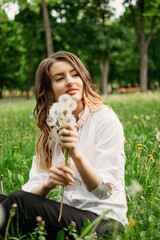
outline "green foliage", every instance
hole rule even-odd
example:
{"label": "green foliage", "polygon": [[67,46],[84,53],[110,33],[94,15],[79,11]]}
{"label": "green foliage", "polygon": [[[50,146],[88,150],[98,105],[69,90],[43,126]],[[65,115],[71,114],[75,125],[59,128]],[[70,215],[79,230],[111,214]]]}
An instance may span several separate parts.
{"label": "green foliage", "polygon": [[[101,73],[99,65],[100,58],[104,60],[107,55],[109,58],[109,83],[113,89],[119,87],[135,86],[139,85],[140,54],[139,50],[139,46],[134,33],[132,25],[132,20],[129,8],[127,6],[125,13],[117,20],[112,20],[113,10],[108,7],[109,1],[93,1],[87,0],[83,1],[79,0],[75,2],[75,0],[46,0],[51,26],[53,43],[55,52],[62,50],[73,52],[80,57],[91,74],[94,82],[101,88]],[[2,7],[0,11],[0,52],[1,56],[0,65],[0,92],[3,87],[11,90],[17,88],[23,91],[27,91],[27,83],[33,87],[35,72],[40,61],[46,57],[46,50],[45,33],[40,0],[24,1],[16,1],[12,0],[8,1],[3,0],[3,4],[11,2],[18,2],[19,6],[19,11],[14,20],[9,20]],[[154,37],[151,42],[149,50],[149,71],[148,75],[149,79],[149,86],[151,89],[158,88],[160,80],[159,71],[159,47],[159,28],[157,24],[154,33]],[[151,1],[146,0],[145,3],[145,34],[148,36],[151,24],[151,18],[158,9],[159,4],[159,0]],[[140,26],[140,14],[136,10],[136,20],[139,28]]]}

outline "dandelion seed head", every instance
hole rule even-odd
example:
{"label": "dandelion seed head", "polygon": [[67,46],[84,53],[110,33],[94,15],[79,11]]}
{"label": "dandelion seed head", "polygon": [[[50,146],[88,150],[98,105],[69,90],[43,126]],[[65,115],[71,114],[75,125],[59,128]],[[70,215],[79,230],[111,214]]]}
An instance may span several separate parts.
{"label": "dandelion seed head", "polygon": [[130,186],[129,184],[127,191],[128,195],[132,197],[136,197],[141,191],[142,193],[143,188],[137,181],[133,180],[131,184]]}
{"label": "dandelion seed head", "polygon": [[54,126],[54,125],[56,122],[56,118],[52,119],[54,118],[48,117],[46,120],[46,124],[49,126]]}
{"label": "dandelion seed head", "polygon": [[77,102],[74,100],[73,99],[69,106],[72,111],[74,111],[77,107]]}
{"label": "dandelion seed head", "polygon": [[12,203],[12,208],[17,208],[17,204],[15,202],[13,205]]}
{"label": "dandelion seed head", "polygon": [[145,118],[146,120],[150,120],[150,116],[148,114]]}
{"label": "dandelion seed head", "polygon": [[73,125],[76,124],[76,120],[74,116],[72,115],[71,115],[67,117],[66,122],[67,123],[69,123]]}
{"label": "dandelion seed head", "polygon": [[156,137],[157,140],[160,141],[160,132],[157,132]]}
{"label": "dandelion seed head", "polygon": [[70,105],[72,101],[72,99],[70,95],[66,94],[62,94],[59,98],[58,100],[59,102],[63,102],[63,104]]}
{"label": "dandelion seed head", "polygon": [[37,222],[41,223],[43,220],[41,216],[37,216],[36,219]]}
{"label": "dandelion seed head", "polygon": [[29,115],[29,119],[33,119],[33,115]]}

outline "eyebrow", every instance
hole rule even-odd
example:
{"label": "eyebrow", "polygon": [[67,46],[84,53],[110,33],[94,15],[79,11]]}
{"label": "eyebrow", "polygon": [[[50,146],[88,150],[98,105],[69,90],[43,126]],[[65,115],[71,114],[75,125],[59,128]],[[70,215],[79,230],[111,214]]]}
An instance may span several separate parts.
{"label": "eyebrow", "polygon": [[[62,75],[65,73],[63,72],[59,73],[54,74],[52,78],[56,77],[54,76]],[[70,73],[74,71],[76,71],[76,69],[74,67],[70,72]]]}

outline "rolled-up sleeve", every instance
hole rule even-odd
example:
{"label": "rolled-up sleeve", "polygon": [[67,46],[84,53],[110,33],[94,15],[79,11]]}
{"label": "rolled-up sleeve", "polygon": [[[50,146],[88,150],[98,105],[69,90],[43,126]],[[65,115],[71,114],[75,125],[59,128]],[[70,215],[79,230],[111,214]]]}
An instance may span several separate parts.
{"label": "rolled-up sleeve", "polygon": [[31,192],[33,188],[40,185],[41,184],[48,178],[49,174],[47,170],[42,170],[38,169],[37,165],[36,156],[33,157],[32,165],[29,175],[29,179],[27,183],[26,184],[22,186],[22,190],[29,192]]}
{"label": "rolled-up sleeve", "polygon": [[111,183],[112,189],[120,180],[122,185],[122,180],[124,177],[124,167],[126,159],[125,157],[124,148],[124,140],[125,140],[123,132],[123,127],[115,113],[111,110],[110,110],[103,114],[102,114],[97,124],[96,139],[95,151],[94,158],[94,166],[97,170],[101,176],[104,183],[108,183],[107,182]]}

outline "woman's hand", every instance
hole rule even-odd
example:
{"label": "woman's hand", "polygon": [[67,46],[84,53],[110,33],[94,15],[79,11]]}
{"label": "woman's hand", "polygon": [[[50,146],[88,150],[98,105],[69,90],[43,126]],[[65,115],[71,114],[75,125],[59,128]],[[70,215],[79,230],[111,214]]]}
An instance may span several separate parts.
{"label": "woman's hand", "polygon": [[74,183],[74,179],[70,176],[74,174],[75,173],[71,170],[72,169],[64,165],[58,165],[58,164],[53,167],[49,169],[49,177],[47,181],[45,181],[43,185],[45,189],[46,188],[51,189],[56,187],[58,185],[64,186],[68,185],[72,185]]}
{"label": "woman's hand", "polygon": [[68,148],[69,149],[70,157],[75,158],[77,158],[80,154],[80,152],[78,146],[78,135],[76,130],[72,125],[65,123],[66,124],[62,124],[59,128],[59,133],[58,133],[60,137],[61,143],[61,144],[62,149]]}

